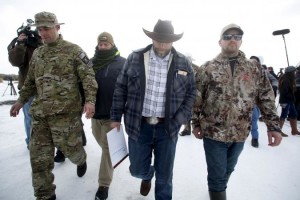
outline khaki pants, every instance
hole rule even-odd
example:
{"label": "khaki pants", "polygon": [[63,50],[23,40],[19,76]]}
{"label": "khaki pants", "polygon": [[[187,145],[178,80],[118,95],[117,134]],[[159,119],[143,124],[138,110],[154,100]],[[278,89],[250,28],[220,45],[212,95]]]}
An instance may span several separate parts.
{"label": "khaki pants", "polygon": [[80,113],[72,113],[68,114],[56,115],[48,117],[44,117],[32,116],[32,130],[30,144],[30,158],[32,170],[32,181],[34,189],[34,193],[38,200],[46,199],[55,193],[54,176],[52,172],[54,165],[54,148],[56,147],[61,150],[70,161],[77,165],[82,165],[86,160],[86,153],[82,145],[82,140],[81,131],[83,126]]}
{"label": "khaki pants", "polygon": [[98,178],[98,179],[99,186],[109,187],[112,181],[113,176],[113,172],[114,170],[112,166],[111,159],[109,153],[109,151],[107,139],[107,134],[111,129],[110,125],[111,121],[109,120],[102,120],[92,119],[92,132],[96,140],[102,149],[102,153]]}

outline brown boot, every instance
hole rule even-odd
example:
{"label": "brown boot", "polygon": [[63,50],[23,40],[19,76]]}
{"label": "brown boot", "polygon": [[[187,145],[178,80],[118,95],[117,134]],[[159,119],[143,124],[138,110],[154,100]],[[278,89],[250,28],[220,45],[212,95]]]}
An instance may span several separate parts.
{"label": "brown boot", "polygon": [[297,119],[290,119],[291,131],[292,135],[300,135],[300,133],[297,129]]}
{"label": "brown boot", "polygon": [[[280,129],[282,130],[283,125],[285,120],[280,118]],[[287,137],[289,136],[281,131],[282,138],[283,137]]]}
{"label": "brown boot", "polygon": [[144,196],[147,196],[151,188],[151,180],[148,181],[142,180],[140,188],[140,194]]}

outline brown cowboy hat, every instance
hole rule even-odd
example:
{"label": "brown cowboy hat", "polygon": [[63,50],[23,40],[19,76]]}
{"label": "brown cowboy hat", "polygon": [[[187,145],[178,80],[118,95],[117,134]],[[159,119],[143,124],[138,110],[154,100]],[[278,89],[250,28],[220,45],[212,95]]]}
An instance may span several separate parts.
{"label": "brown cowboy hat", "polygon": [[171,43],[176,41],[180,39],[183,35],[183,33],[179,34],[174,34],[174,29],[171,23],[171,21],[166,20],[164,21],[159,19],[154,28],[153,32],[148,31],[143,28],[144,33],[149,37],[154,40],[163,43]]}

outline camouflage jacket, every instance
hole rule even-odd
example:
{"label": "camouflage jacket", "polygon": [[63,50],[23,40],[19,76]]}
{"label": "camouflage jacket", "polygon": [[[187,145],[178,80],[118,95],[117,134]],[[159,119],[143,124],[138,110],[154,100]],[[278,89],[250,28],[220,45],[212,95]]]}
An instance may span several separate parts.
{"label": "camouflage jacket", "polygon": [[82,107],[81,102],[81,97],[79,89],[79,82],[82,82],[86,102],[95,103],[96,98],[97,86],[94,73],[91,62],[87,57],[80,47],[64,40],[60,37],[58,40],[50,44],[45,44],[34,51],[30,64],[30,68],[23,88],[21,89],[18,101],[23,104],[36,92],[36,95],[31,106],[30,111],[33,115],[42,116],[48,116],[58,114],[62,114],[74,112],[81,112]]}
{"label": "camouflage jacket", "polygon": [[20,45],[16,45],[11,49],[10,49],[8,53],[9,61],[12,65],[12,66],[19,67],[19,78],[18,89],[21,89],[24,84],[28,72],[29,66],[29,62],[33,52],[35,48],[34,47],[26,46],[23,44],[18,44]]}
{"label": "camouflage jacket", "polygon": [[201,67],[196,69],[196,92],[197,97],[193,109],[193,126],[199,126],[204,137],[223,142],[241,142],[245,141],[250,132],[252,112],[254,104],[257,104],[260,110],[269,131],[280,131],[279,124],[279,117],[277,116],[273,91],[265,71],[259,68],[253,63],[245,57],[244,53],[240,51],[238,56],[233,75],[231,69],[228,58],[223,57],[221,53],[214,59],[205,63]]}

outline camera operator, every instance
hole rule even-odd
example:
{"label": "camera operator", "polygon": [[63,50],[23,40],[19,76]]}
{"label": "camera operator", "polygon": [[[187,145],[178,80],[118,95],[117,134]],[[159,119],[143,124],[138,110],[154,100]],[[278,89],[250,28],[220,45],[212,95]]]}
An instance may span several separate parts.
{"label": "camera operator", "polygon": [[[9,62],[13,65],[11,66],[18,67],[19,69],[18,78],[19,80],[18,85],[18,89],[20,90],[24,84],[28,72],[29,66],[29,62],[33,53],[33,52],[36,48],[42,44],[40,38],[31,31],[28,31],[28,25],[26,28],[27,31],[23,32],[22,31],[18,32],[18,37],[13,40],[8,47],[8,52]],[[31,124],[31,115],[29,114],[29,110],[33,97],[24,105],[23,109],[24,117],[24,123],[25,127],[26,135],[27,136],[25,140],[28,148],[29,140],[30,140]],[[31,41],[37,41],[33,43]]]}

